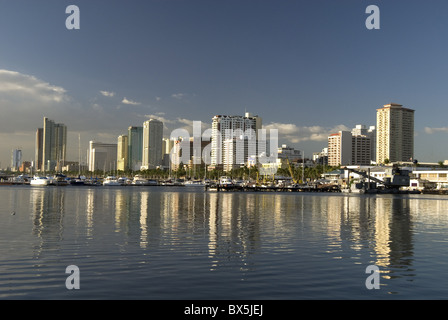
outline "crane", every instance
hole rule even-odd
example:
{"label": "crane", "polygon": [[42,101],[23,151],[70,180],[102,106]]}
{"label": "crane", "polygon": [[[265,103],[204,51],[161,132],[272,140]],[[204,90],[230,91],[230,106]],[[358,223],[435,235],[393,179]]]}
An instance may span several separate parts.
{"label": "crane", "polygon": [[286,158],[288,166],[289,172],[290,174],[294,184],[297,184],[297,182],[295,178],[294,177],[293,171],[290,163],[289,158]]}

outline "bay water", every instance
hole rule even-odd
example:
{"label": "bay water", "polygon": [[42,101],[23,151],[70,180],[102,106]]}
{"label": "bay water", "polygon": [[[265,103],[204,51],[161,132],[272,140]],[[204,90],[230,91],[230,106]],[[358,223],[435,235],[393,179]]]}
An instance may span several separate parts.
{"label": "bay water", "polygon": [[[197,300],[221,299],[232,300],[397,299],[446,299],[448,295],[448,197],[435,195],[368,195],[332,193],[218,192],[205,192],[202,188],[145,186],[137,187],[62,187],[0,186],[0,299],[96,299]],[[66,281],[72,275],[65,270],[69,266],[77,266],[79,289],[68,289]],[[369,265],[378,268],[379,276],[369,272]],[[378,285],[377,289],[367,286],[372,280]]]}

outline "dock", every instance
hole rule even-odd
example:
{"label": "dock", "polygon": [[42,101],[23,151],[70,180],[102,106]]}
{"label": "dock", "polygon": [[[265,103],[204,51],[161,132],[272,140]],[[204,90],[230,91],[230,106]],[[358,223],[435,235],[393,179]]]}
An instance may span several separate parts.
{"label": "dock", "polygon": [[342,192],[338,185],[318,186],[310,186],[306,185],[300,186],[257,186],[229,185],[207,185],[205,188],[206,191],[227,192]]}

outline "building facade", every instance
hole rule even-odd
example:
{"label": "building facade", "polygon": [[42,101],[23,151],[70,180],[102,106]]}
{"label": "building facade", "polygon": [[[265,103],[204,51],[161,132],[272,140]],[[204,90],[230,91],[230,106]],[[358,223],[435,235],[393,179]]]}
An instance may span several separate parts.
{"label": "building facade", "polygon": [[369,126],[367,129],[367,126],[363,125],[356,125],[352,130],[352,135],[357,136],[366,136],[370,138],[370,159],[372,162],[376,162],[376,139],[377,139],[376,135],[377,135],[375,126]]}
{"label": "building facade", "polygon": [[42,157],[43,151],[42,153],[43,147],[43,128],[38,128],[36,132],[35,149],[34,165],[34,169],[38,171],[42,169]]}
{"label": "building facade", "polygon": [[235,137],[225,140],[223,144],[223,171],[229,171],[243,167],[247,165],[249,157],[256,155],[256,140],[246,138],[248,137],[241,136]]}
{"label": "building facade", "polygon": [[117,169],[121,171],[124,171],[128,170],[128,141],[128,136],[126,135],[120,135],[117,140]]}
{"label": "building facade", "polygon": [[352,153],[351,151],[352,156],[351,165],[362,165],[366,166],[371,164],[371,137],[364,135],[352,135]]}
{"label": "building facade", "polygon": [[297,162],[300,160],[302,160],[302,156],[301,151],[289,146],[285,144],[282,145],[282,146],[278,148],[278,158],[284,159],[288,158],[287,159],[292,162]]}
{"label": "building facade", "polygon": [[154,169],[162,165],[162,150],[163,128],[163,123],[156,119],[151,119],[144,122],[143,127],[143,135],[142,158],[142,165],[141,169]]}
{"label": "building facade", "polygon": [[171,139],[167,138],[164,138],[162,142],[162,166],[165,168],[170,168],[171,163],[170,155],[175,144],[175,141]]}
{"label": "building facade", "polygon": [[[224,162],[224,145],[226,140],[232,140],[233,138],[242,139],[247,139],[255,142],[258,149],[258,135],[259,131],[262,127],[262,119],[258,116],[254,116],[249,113],[245,113],[245,116],[237,116],[217,115],[212,118],[211,150],[210,153],[210,163],[212,167],[222,166]],[[258,150],[254,151],[258,153]]]}
{"label": "building facade", "polygon": [[18,171],[22,163],[22,150],[18,149],[13,149],[11,153],[11,169],[14,171]]}
{"label": "building facade", "polygon": [[331,134],[328,138],[328,165],[332,166],[361,165],[371,165],[371,137],[367,135],[358,134],[347,131],[340,131],[337,133]]}
{"label": "building facade", "polygon": [[110,144],[92,141],[89,142],[88,163],[89,171],[93,172],[94,171],[98,170],[106,172],[109,171],[115,171],[117,163],[117,144]]}
{"label": "building facade", "polygon": [[351,165],[352,157],[352,136],[351,132],[347,131],[340,131],[337,133],[331,134],[328,138],[328,165],[331,166],[347,165]]}
{"label": "building facade", "polygon": [[134,171],[138,171],[142,165],[143,135],[143,127],[131,126],[128,129],[128,168]]}
{"label": "building facade", "polygon": [[377,124],[376,159],[379,164],[387,162],[406,161],[412,161],[414,154],[414,114],[415,110],[405,108],[401,105],[392,103],[383,106],[383,107],[377,110]]}
{"label": "building facade", "polygon": [[63,124],[58,124],[48,118],[44,117],[43,123],[42,136],[42,164],[41,171],[47,171],[60,170],[64,165],[66,158],[67,131],[67,127]]}

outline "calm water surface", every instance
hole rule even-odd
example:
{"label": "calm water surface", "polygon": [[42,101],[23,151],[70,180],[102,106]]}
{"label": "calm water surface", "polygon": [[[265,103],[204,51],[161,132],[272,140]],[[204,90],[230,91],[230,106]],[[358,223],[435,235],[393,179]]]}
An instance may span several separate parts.
{"label": "calm water surface", "polygon": [[[423,195],[369,195],[278,193],[213,193],[174,187],[47,187],[1,186],[0,194],[0,299],[282,299],[448,299],[448,197]],[[68,276],[64,271],[68,265],[77,265],[80,271],[80,290],[68,290],[64,284]],[[380,289],[367,290],[365,283],[367,278],[366,267],[374,264],[380,268]]]}

